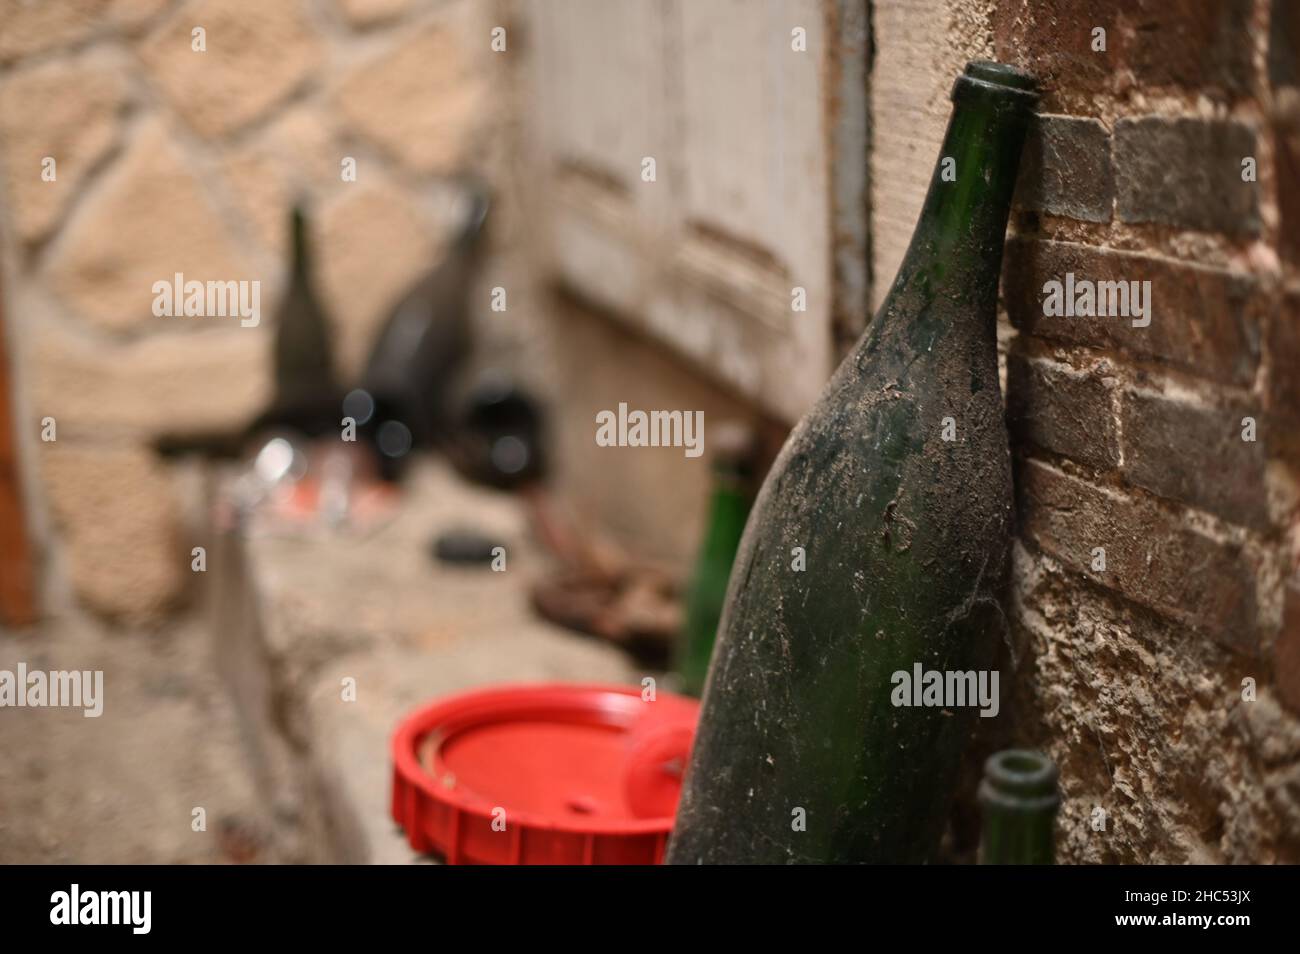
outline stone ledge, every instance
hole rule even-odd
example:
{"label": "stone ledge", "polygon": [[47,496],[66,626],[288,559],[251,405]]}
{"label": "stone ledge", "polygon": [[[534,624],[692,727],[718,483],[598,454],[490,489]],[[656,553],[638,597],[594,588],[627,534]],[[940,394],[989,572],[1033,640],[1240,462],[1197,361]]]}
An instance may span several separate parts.
{"label": "stone ledge", "polygon": [[[398,517],[367,537],[326,536],[310,539],[274,536],[255,521],[246,538],[242,562],[223,541],[218,598],[217,648],[246,727],[249,754],[264,783],[262,794],[288,821],[280,835],[294,840],[302,860],[386,863],[419,862],[389,817],[389,737],[403,713],[438,696],[494,683],[539,680],[637,682],[643,675],[620,650],[540,621],[529,608],[528,586],[550,567],[546,554],[528,538],[522,506],[515,498],[467,486],[440,463],[421,463],[410,475]],[[471,524],[505,540],[507,570],[451,568],[433,562],[427,544],[441,528]],[[342,699],[342,679],[356,679],[356,702]]]}

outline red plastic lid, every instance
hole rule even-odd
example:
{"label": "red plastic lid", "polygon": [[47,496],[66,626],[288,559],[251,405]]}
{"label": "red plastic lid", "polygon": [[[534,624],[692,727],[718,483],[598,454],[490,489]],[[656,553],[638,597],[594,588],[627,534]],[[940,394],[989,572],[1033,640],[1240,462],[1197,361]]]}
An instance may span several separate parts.
{"label": "red plastic lid", "polygon": [[644,701],[638,688],[600,685],[534,684],[490,688],[453,696],[417,710],[400,723],[391,741],[394,772],[391,813],[416,851],[440,853],[449,864],[652,864],[662,860],[698,715],[697,701],[659,691],[654,701]]}

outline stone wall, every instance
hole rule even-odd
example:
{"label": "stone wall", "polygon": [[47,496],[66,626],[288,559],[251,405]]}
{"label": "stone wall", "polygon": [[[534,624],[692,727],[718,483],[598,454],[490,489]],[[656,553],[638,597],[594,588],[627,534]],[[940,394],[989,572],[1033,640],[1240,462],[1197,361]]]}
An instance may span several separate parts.
{"label": "stone wall", "polygon": [[[269,397],[269,354],[276,302],[284,281],[288,209],[300,197],[310,208],[322,298],[334,324],[343,370],[355,373],[391,300],[436,259],[448,222],[452,178],[468,171],[490,177],[503,167],[497,87],[503,59],[489,48],[498,5],[457,0],[68,0],[56,4],[5,0],[0,5],[0,167],[9,333],[20,390],[20,416],[34,521],[44,545],[51,602],[67,584],[86,605],[107,616],[133,620],[156,617],[183,598],[190,559],[176,474],[149,449],[160,435],[230,430],[247,423]],[[197,280],[261,280],[262,322],[243,328],[235,318],[159,318],[152,314],[153,284],[178,272]],[[54,418],[56,441],[40,440],[42,418]],[[356,181],[343,181],[343,158],[356,159]],[[195,49],[195,28],[203,29],[203,51]],[[53,181],[42,176],[53,158]]]}

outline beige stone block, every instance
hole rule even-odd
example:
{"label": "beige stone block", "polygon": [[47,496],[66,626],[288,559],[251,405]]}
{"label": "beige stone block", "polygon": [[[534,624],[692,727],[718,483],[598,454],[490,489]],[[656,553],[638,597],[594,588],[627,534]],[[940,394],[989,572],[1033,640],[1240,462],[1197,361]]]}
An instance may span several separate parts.
{"label": "beige stone block", "polygon": [[411,0],[338,0],[338,6],[345,19],[354,26],[364,27],[396,18],[408,12],[411,7]]}
{"label": "beige stone block", "polygon": [[345,152],[336,140],[333,128],[314,108],[298,107],[276,119],[257,139],[234,150],[223,161],[224,177],[240,212],[263,248],[271,252],[277,262],[286,262],[289,251],[289,211],[294,201],[318,187],[328,192],[344,185],[341,178],[341,162]]}
{"label": "beige stone block", "polygon": [[[0,84],[0,157],[3,161],[5,189],[16,233],[28,242],[40,239],[53,230],[75,196],[84,186],[85,177],[118,142],[120,118],[129,98],[119,65],[106,56],[92,55],[69,61],[59,61],[8,74]],[[54,159],[54,181],[44,179],[45,158]]]}
{"label": "beige stone block", "polygon": [[242,218],[246,234],[250,235],[279,262],[284,262],[289,252],[289,209],[291,202],[291,192],[280,164],[273,155],[260,148],[250,147],[235,152],[222,161],[222,172],[236,207]]}
{"label": "beige stone block", "polygon": [[181,593],[190,565],[188,547],[178,537],[178,508],[169,474],[147,449],[129,446],[99,447],[78,446],[65,440],[42,445],[41,465],[47,501],[63,533],[71,582],[78,597],[96,612],[130,621],[149,619],[165,612]]}
{"label": "beige stone block", "polygon": [[136,135],[115,168],[69,224],[51,260],[48,274],[53,289],[82,319],[108,330],[140,329],[169,319],[153,316],[153,284],[181,272],[187,280],[243,280],[255,278],[221,222],[217,209],[209,202],[202,186],[160,124],[152,123]]}
{"label": "beige stone block", "polygon": [[172,4],[174,0],[108,0],[108,16],[111,23],[130,31],[145,25]]}
{"label": "beige stone block", "polygon": [[321,209],[316,229],[321,296],[336,329],[336,352],[341,370],[350,376],[358,373],[391,305],[416,279],[435,264],[441,247],[435,232],[413,207],[408,194],[381,181],[369,184],[354,183]]}
{"label": "beige stone block", "polygon": [[98,33],[119,29],[132,30],[142,25],[169,5],[170,0],[51,0],[0,0],[0,61],[7,61],[82,41]]}
{"label": "beige stone block", "polygon": [[487,58],[490,54],[488,28],[475,11],[460,3],[450,6],[442,17],[393,49],[384,50],[354,67],[341,81],[333,96],[344,122],[413,171],[425,174],[446,174],[462,169],[475,149],[492,102],[488,94]]}
{"label": "beige stone block", "polygon": [[[178,115],[205,137],[224,136],[261,118],[297,89],[322,60],[322,43],[310,25],[299,0],[202,0],[182,7],[142,43],[141,54],[154,80]],[[198,52],[192,48],[192,31],[199,26],[206,31],[206,51]]]}
{"label": "beige stone block", "polygon": [[[47,324],[35,330],[31,344],[33,397],[30,405],[35,417],[54,416],[60,438],[135,436],[148,439],[164,434],[189,434],[233,431],[247,423],[270,401],[270,320],[259,326],[152,335],[130,343],[105,347]],[[184,322],[192,319],[176,318],[169,321]]]}
{"label": "beige stone block", "polygon": [[263,143],[287,168],[290,185],[301,190],[310,184],[341,184],[341,160],[345,153],[338,142],[332,122],[316,108],[300,107],[285,111],[268,129]]}
{"label": "beige stone block", "polygon": [[0,60],[6,61],[78,41],[89,35],[94,27],[94,11],[96,4],[91,0],[71,0],[65,3],[45,3],[28,0],[0,0],[0,23],[4,23],[4,29],[0,31]]}

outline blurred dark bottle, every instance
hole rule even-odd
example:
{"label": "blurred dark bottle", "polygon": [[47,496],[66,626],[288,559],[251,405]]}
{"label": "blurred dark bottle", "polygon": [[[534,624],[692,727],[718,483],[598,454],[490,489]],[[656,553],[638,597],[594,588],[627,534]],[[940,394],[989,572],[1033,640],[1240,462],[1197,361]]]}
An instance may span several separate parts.
{"label": "blurred dark bottle", "polygon": [[667,856],[670,863],[921,862],[934,858],[975,707],[925,704],[919,685],[901,701],[894,690],[916,671],[987,671],[994,663],[1003,620],[999,604],[1010,556],[1011,464],[997,367],[996,303],[1005,233],[1024,135],[1036,101],[1032,78],[1000,63],[971,63],[954,84],[952,115],[911,243],[890,292],[867,331],[790,437],[761,489],[740,548],[705,691],[700,721]]}
{"label": "blurred dark bottle", "polygon": [[702,693],[724,603],[732,568],[752,502],[754,473],[754,434],[744,425],[729,422],[720,426],[712,437],[713,451],[713,482],[705,531],[687,594],[684,630],[679,644],[677,666],[683,693],[698,697]]}
{"label": "blurred dark bottle", "polygon": [[371,351],[358,389],[348,394],[344,411],[358,421],[360,433],[374,444],[379,453],[381,475],[390,480],[398,475],[407,452],[416,447],[429,447],[445,439],[450,424],[452,386],[470,351],[471,337],[468,300],[489,205],[487,194],[478,187],[469,187],[463,196],[457,228],[445,258],[429,273],[413,285],[393,307]]}
{"label": "blurred dark bottle", "polygon": [[978,795],[983,817],[979,863],[987,865],[1003,864],[1054,865],[1054,827],[1059,803],[1057,766],[1048,758],[1039,752],[1007,749],[988,758]]}
{"label": "blurred dark bottle", "polygon": [[513,491],[538,486],[545,474],[546,462],[543,445],[544,416],[542,406],[502,368],[488,367],[467,379],[463,388],[458,388],[452,400],[454,433],[447,446],[447,453],[452,463],[467,479],[502,490]]}
{"label": "blurred dark bottle", "polygon": [[295,207],[291,214],[291,268],[288,287],[278,309],[273,352],[274,398],[254,430],[269,427],[288,427],[311,437],[340,430],[342,393],[336,380],[329,322],[315,291],[309,226],[303,208]]}

